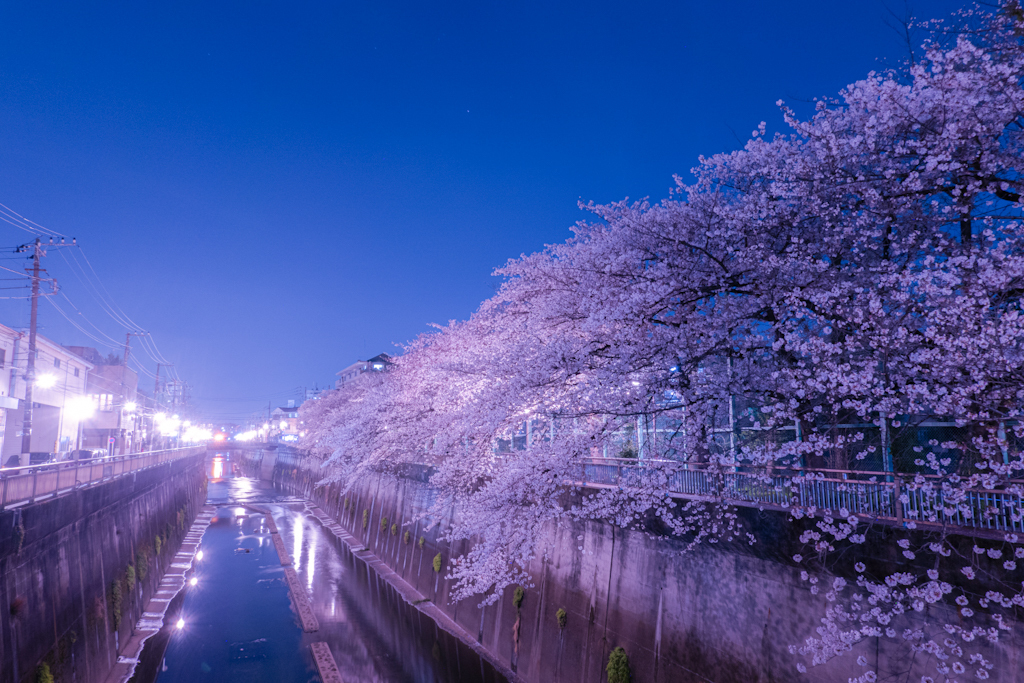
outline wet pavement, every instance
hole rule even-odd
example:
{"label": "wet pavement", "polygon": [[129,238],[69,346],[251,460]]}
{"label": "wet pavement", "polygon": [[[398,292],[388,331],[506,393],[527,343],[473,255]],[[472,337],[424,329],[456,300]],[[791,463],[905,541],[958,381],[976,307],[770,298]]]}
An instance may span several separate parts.
{"label": "wet pavement", "polygon": [[[275,489],[270,483],[243,475],[243,466],[225,453],[209,459],[208,503],[218,509],[201,542],[202,559],[195,562],[194,581],[186,589],[181,610],[181,627],[172,629],[158,678],[159,683],[226,682],[319,682],[310,648],[311,643],[327,642],[344,682],[501,683],[506,681],[474,651],[438,627],[360,561],[307,510],[305,501]],[[262,511],[271,513],[302,585],[307,589],[320,629],[304,634],[289,597],[283,569]]]}

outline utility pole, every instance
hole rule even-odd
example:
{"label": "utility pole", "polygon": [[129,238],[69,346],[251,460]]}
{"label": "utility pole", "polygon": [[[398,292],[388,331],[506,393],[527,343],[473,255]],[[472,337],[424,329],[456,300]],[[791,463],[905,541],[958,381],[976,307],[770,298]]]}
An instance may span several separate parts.
{"label": "utility pole", "polygon": [[[47,255],[41,239],[37,237],[34,243],[20,245],[14,252],[21,253],[32,250],[32,269],[27,269],[32,279],[28,359],[25,377],[26,385],[25,401],[23,421],[22,454],[27,454],[31,452],[31,438],[33,422],[33,389],[36,377],[35,366],[37,347],[38,300],[40,294],[40,273],[46,271],[40,267],[40,258]],[[48,247],[52,248],[66,246],[62,237],[60,244],[55,245],[51,236]],[[52,293],[56,292],[56,281],[51,280]],[[77,241],[73,237],[71,245],[77,245]]]}
{"label": "utility pole", "polygon": [[140,337],[149,333],[145,332],[127,332],[126,335],[125,350],[123,355],[122,366],[127,367],[130,350],[130,340],[132,336]]}
{"label": "utility pole", "polygon": [[45,254],[41,246],[41,241],[38,237],[33,246],[32,287],[28,358],[25,378],[26,382],[25,403],[23,425],[22,454],[31,452],[31,438],[33,415],[33,388],[35,380],[35,359],[36,355],[40,261],[40,256]]}

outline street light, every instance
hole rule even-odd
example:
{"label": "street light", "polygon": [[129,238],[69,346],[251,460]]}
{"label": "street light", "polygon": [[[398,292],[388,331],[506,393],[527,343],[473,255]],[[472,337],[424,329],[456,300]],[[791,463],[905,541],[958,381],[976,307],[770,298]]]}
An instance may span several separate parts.
{"label": "street light", "polygon": [[90,418],[95,414],[96,406],[91,397],[85,396],[74,396],[66,401],[64,408],[65,416],[69,419],[77,421],[78,425],[77,433],[76,446],[75,450],[81,450],[81,444],[84,421]]}
{"label": "street light", "polygon": [[55,375],[51,374],[44,374],[38,376],[35,380],[35,385],[40,388],[46,389],[55,386],[57,379]]}
{"label": "street light", "polygon": [[65,412],[67,417],[71,419],[80,421],[92,417],[95,413],[96,407],[94,402],[89,396],[76,396],[69,399],[65,405]]}

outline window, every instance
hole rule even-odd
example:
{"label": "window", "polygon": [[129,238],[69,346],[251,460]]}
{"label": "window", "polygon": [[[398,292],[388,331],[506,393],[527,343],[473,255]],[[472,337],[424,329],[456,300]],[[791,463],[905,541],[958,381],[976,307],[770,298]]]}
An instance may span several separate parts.
{"label": "window", "polygon": [[54,358],[54,367],[58,369],[61,367],[61,363],[60,359],[56,358]]}
{"label": "window", "polygon": [[113,409],[113,394],[105,393],[101,394],[94,394],[94,399],[98,410],[105,411],[109,411]]}
{"label": "window", "polygon": [[1,368],[5,367],[5,363],[6,349],[0,349],[0,368]]}
{"label": "window", "polygon": [[[75,367],[74,370],[73,375],[74,373],[74,377],[79,377],[79,368]],[[2,367],[2,364],[0,364],[0,367]]]}

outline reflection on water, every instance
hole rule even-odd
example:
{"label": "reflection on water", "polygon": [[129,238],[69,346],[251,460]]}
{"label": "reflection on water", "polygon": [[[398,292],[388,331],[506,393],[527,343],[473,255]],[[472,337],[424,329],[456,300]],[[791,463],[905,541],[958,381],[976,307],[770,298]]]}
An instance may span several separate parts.
{"label": "reflection on water", "polygon": [[223,478],[224,468],[224,460],[223,456],[217,455],[212,458],[212,463],[210,477],[211,480],[219,481]]}
{"label": "reflection on water", "polygon": [[[246,683],[277,681],[315,682],[318,678],[309,651],[310,642],[328,642],[344,681],[439,683],[504,683],[504,679],[470,649],[440,629],[352,556],[348,549],[305,510],[305,503],[274,489],[271,484],[242,476],[240,466],[224,453],[210,459],[209,500],[221,506],[204,537],[196,574],[197,583],[186,594],[182,612],[183,628],[174,631],[159,679],[159,683],[242,681]],[[246,506],[252,504],[271,512],[302,584],[307,587],[321,630],[304,635],[291,607],[282,570],[263,515]]]}
{"label": "reflection on water", "polygon": [[202,539],[202,560],[197,561],[183,603],[178,626],[172,633],[157,680],[161,683],[190,683],[196,681],[254,683],[284,681],[304,682],[317,680],[312,660],[302,646],[301,632],[296,629],[283,576],[274,548],[261,543],[262,516],[243,508],[220,507]]}

